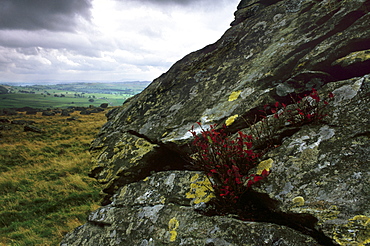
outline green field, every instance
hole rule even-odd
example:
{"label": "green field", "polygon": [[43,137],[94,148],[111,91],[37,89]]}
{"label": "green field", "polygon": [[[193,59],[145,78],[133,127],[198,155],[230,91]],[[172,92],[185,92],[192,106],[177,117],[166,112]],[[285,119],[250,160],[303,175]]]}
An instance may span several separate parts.
{"label": "green field", "polygon": [[17,108],[28,107],[44,109],[49,108],[85,107],[92,105],[97,107],[103,103],[107,103],[111,106],[120,106],[126,100],[136,94],[141,92],[148,84],[150,82],[127,82],[125,83],[76,83],[52,85],[15,86],[9,86],[1,85],[7,89],[9,93],[5,94],[0,94],[0,108]]}
{"label": "green field", "polygon": [[[19,108],[23,107],[42,108],[66,108],[72,106],[84,107],[88,107],[89,105],[98,106],[103,103],[107,103],[111,106],[117,106],[121,105],[124,101],[133,95],[121,95],[97,94],[99,93],[89,94],[85,93],[83,97],[76,97],[72,94],[68,93],[63,97],[56,97],[51,95],[37,94],[14,93],[10,94],[0,94],[0,108]],[[57,93],[61,93],[61,92],[54,90]],[[94,100],[93,102],[89,101],[90,99]],[[65,91],[62,93],[66,93]]]}

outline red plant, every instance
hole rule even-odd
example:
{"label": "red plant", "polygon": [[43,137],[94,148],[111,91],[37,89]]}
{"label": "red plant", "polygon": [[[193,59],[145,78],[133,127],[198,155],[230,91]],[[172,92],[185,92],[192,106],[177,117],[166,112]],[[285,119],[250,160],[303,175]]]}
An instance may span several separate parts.
{"label": "red plant", "polygon": [[[211,125],[209,129],[204,129],[199,121],[197,123],[201,130],[199,136],[193,127],[190,131],[194,138],[191,145],[192,153],[191,158],[194,165],[198,168],[206,173],[210,176],[214,191],[219,201],[226,206],[237,203],[242,194],[246,192],[252,185],[268,176],[269,172],[265,170],[259,175],[255,174],[251,174],[251,169],[255,167],[259,158],[272,147],[274,147],[274,134],[288,122],[293,126],[299,126],[307,123],[318,122],[326,116],[325,108],[329,103],[325,100],[321,99],[317,91],[313,88],[311,93],[303,97],[299,97],[297,102],[292,96],[294,104],[288,106],[283,103],[276,102],[273,106],[264,105],[264,115],[256,115],[256,118],[262,119],[256,127],[254,123],[250,128],[251,136],[238,131],[237,137],[233,138],[228,135],[225,130],[226,126],[216,130],[216,125]],[[261,145],[261,141],[265,142],[263,149],[258,154],[253,148],[253,143]],[[330,99],[334,97],[331,92],[328,97]],[[272,113],[272,117],[267,116]],[[295,108],[291,107],[295,104]]]}
{"label": "red plant", "polygon": [[206,172],[211,179],[216,196],[227,203],[231,202],[236,203],[242,194],[254,183],[262,179],[268,175],[267,171],[261,175],[249,174],[250,170],[256,166],[259,155],[252,148],[252,137],[240,131],[235,139],[230,138],[225,131],[225,127],[216,130],[215,125],[211,125],[209,130],[203,129],[201,123],[197,122],[201,130],[200,136],[192,129],[190,131],[194,138],[191,147],[194,153],[192,159],[196,167]]}
{"label": "red plant", "polygon": [[[284,120],[288,122],[293,125],[301,125],[309,123],[316,123],[320,122],[323,118],[327,116],[327,113],[325,112],[326,106],[330,103],[326,100],[331,100],[334,96],[333,93],[329,93],[328,98],[329,99],[325,100],[320,97],[316,89],[312,88],[312,92],[302,97],[298,97],[298,101],[292,97],[291,97],[296,107],[294,110],[288,109],[287,110],[286,105],[282,104],[284,110],[278,115],[273,112],[275,118],[280,118],[281,115],[283,115]],[[277,104],[274,110],[277,111],[278,109],[278,102]]]}
{"label": "red plant", "polygon": [[311,93],[307,94],[302,97],[301,96],[291,97],[293,104],[289,105],[282,103],[276,102],[272,105],[266,104],[260,112],[261,114],[255,116],[255,120],[252,123],[245,120],[250,126],[249,129],[254,140],[254,146],[264,146],[262,152],[265,152],[274,147],[276,147],[276,142],[274,138],[279,130],[285,127],[287,124],[291,126],[301,126],[310,123],[320,123],[327,115],[326,108],[328,105],[330,100],[334,97],[333,93],[329,93],[327,99],[322,99],[319,95],[316,89],[313,88]]}

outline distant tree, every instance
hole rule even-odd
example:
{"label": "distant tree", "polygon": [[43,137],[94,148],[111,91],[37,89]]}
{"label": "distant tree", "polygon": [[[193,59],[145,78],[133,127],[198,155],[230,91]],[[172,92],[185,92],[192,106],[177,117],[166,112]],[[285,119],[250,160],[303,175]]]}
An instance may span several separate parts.
{"label": "distant tree", "polygon": [[94,99],[90,99],[87,101],[91,102],[94,102]]}

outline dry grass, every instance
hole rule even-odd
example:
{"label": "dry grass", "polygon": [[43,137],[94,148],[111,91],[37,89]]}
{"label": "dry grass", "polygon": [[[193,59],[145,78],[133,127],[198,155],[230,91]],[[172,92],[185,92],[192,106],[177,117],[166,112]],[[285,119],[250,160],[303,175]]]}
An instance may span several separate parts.
{"label": "dry grass", "polygon": [[79,119],[74,121],[66,121],[68,117],[56,116],[49,117],[39,115],[19,115],[5,118],[12,120],[32,120],[37,122],[33,125],[43,129],[45,133],[24,132],[22,125],[6,124],[13,129],[2,131],[0,142],[0,245],[58,245],[64,234],[84,223],[88,213],[98,207],[101,187],[96,181],[87,176],[90,169],[90,157],[88,151],[89,145],[105,121],[105,112],[88,115],[80,115],[76,111],[74,115]]}

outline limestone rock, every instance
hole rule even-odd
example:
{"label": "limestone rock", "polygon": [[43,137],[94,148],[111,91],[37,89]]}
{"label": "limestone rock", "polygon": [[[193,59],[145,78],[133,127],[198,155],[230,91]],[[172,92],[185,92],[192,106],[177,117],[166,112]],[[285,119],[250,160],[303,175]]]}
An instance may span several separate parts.
{"label": "limestone rock", "polygon": [[[367,245],[370,241],[369,174],[367,160],[369,153],[369,118],[370,72],[368,55],[370,47],[370,0],[339,1],[313,0],[241,0],[232,26],[217,42],[190,54],[174,64],[169,71],[153,81],[144,91],[107,113],[108,120],[91,146],[94,167],[90,175],[107,184],[104,206],[89,216],[89,222],[66,236],[61,245],[288,245]],[[292,127],[288,124],[278,125],[273,139],[275,147],[264,156],[271,173],[266,179],[251,190],[249,199],[262,206],[266,215],[263,219],[253,222],[240,221],[232,216],[206,216],[212,195],[204,190],[196,192],[201,174],[194,171],[186,158],[187,146],[192,138],[188,131],[198,121],[206,128],[213,124],[227,124],[230,134],[240,130],[248,132],[251,121],[258,124],[260,111],[278,101],[295,110],[295,98],[310,92],[315,87],[321,96],[332,92],[335,96],[328,106],[328,116],[322,121]]]}
{"label": "limestone rock", "polygon": [[[264,105],[278,100],[286,103],[290,100],[289,93],[301,93],[329,82],[348,78],[346,71],[337,66],[331,66],[335,61],[359,50],[367,49],[370,33],[368,26],[369,16],[366,11],[369,1],[328,2],[324,1],[286,1],[263,1],[264,7],[254,16],[228,29],[221,39],[215,43],[188,55],[173,65],[171,69],[150,84],[143,92],[127,101],[121,108],[111,111],[108,115],[108,123],[103,127],[100,135],[96,141],[105,146],[105,151],[111,153],[115,145],[108,137],[114,132],[131,132],[142,136],[154,143],[176,144],[191,137],[188,131],[197,121],[202,122],[205,126],[216,123],[222,124],[232,115],[251,117]],[[363,75],[367,72],[362,69],[357,70],[355,62],[350,70],[354,72],[350,77]],[[239,92],[239,97],[233,101],[229,98],[235,92]],[[241,117],[236,120],[243,124]],[[363,61],[358,65],[363,68]],[[100,165],[99,171],[105,168]]]}
{"label": "limestone rock", "polygon": [[210,199],[210,194],[205,187],[208,178],[199,172],[177,171],[171,172],[160,172],[141,181],[122,187],[114,199],[112,204],[102,207],[89,215],[88,223],[75,229],[75,231],[65,237],[60,246],[87,245],[188,245],[296,245],[318,245],[312,238],[302,235],[287,227],[268,223],[244,222],[228,217],[205,217],[196,212],[190,204],[205,202]]}
{"label": "limestone rock", "polygon": [[368,105],[370,105],[370,75],[365,77],[329,84],[328,87],[334,88],[335,98],[327,124],[313,126],[307,125],[291,137],[285,140],[281,146],[267,155],[274,161],[271,170],[271,174],[262,186],[263,191],[275,200],[281,202],[280,209],[287,213],[298,213],[314,215],[318,220],[317,226],[328,236],[332,238],[341,245],[364,245],[369,242],[370,222],[370,205],[368,201],[370,194],[370,175],[367,158],[370,153],[370,147],[369,132],[370,126]]}

